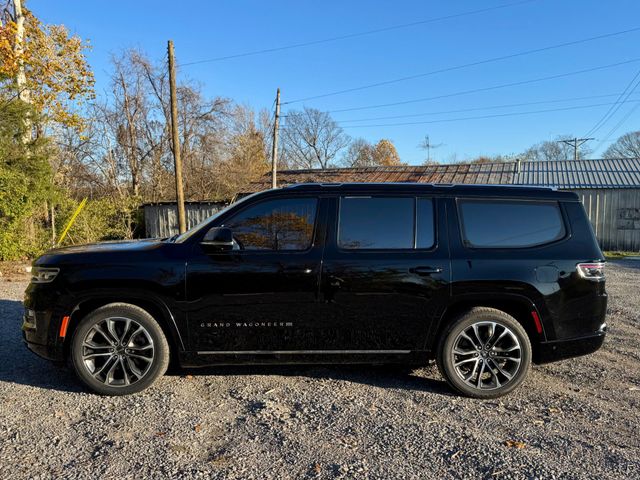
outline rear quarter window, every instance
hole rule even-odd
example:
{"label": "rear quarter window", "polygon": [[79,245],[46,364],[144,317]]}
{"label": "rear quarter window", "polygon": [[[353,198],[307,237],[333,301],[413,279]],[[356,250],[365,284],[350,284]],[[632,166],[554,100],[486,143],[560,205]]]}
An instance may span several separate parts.
{"label": "rear quarter window", "polygon": [[536,201],[498,200],[469,200],[465,199],[457,201],[461,223],[463,239],[466,246],[478,248],[521,248],[547,244],[563,238],[566,233],[563,217],[558,202]]}

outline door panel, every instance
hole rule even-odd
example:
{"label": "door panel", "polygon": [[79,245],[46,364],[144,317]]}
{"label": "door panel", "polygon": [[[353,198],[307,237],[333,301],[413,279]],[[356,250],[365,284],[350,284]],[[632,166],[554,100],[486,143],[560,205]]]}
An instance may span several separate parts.
{"label": "door panel", "polygon": [[[420,350],[424,348],[429,328],[442,314],[449,298],[450,270],[446,223],[446,208],[443,202],[434,199],[435,237],[427,241],[428,233],[422,228],[417,229],[415,244],[420,245],[433,244],[429,249],[344,249],[338,243],[338,221],[330,223],[327,246],[324,257],[321,286],[323,323],[317,327],[322,330],[326,348],[339,349],[384,350]],[[330,208],[337,213],[339,209],[339,199],[335,199]],[[376,221],[384,221],[380,210],[377,205],[378,214],[371,217]],[[386,233],[383,240],[388,244],[393,242]],[[375,243],[375,238],[368,242],[361,239],[360,244]],[[424,215],[429,221],[433,221],[433,216]],[[422,210],[418,206],[417,215]]]}
{"label": "door panel", "polygon": [[[241,232],[237,237],[239,245],[259,250],[238,249],[228,252],[212,252],[197,244],[187,267],[187,295],[189,302],[190,349],[197,351],[223,351],[228,352],[278,350],[298,350],[306,332],[315,319],[318,295],[326,210],[323,201],[317,203],[311,246],[304,251],[286,250],[272,250],[276,248],[295,248],[300,240],[301,231],[308,230],[308,225],[287,209],[279,209],[267,220],[263,214],[253,216],[241,213],[221,224]],[[261,207],[256,207],[252,212],[259,212]]]}

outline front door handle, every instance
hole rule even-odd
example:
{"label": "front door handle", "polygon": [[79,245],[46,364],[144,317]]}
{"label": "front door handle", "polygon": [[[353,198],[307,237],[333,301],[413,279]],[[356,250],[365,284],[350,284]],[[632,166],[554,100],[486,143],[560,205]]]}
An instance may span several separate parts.
{"label": "front door handle", "polygon": [[438,267],[424,266],[420,266],[418,267],[412,268],[408,271],[417,275],[424,276],[428,276],[434,274],[442,273],[443,269],[444,268]]}

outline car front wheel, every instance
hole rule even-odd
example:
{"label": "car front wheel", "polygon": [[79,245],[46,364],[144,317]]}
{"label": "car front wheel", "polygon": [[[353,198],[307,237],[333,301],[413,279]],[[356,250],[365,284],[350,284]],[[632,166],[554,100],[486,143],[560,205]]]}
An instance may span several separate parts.
{"label": "car front wheel", "polygon": [[502,311],[486,307],[476,307],[461,316],[449,326],[440,341],[437,358],[439,370],[448,383],[455,389],[465,395],[476,398],[495,398],[509,393],[524,381],[529,371],[532,356],[530,342],[525,330],[513,317]]}
{"label": "car front wheel", "polygon": [[137,306],[121,303],[113,303],[99,308],[86,316],[81,322],[73,335],[71,347],[71,359],[79,378],[90,388],[98,393],[106,395],[124,395],[140,392],[149,386],[166,371],[169,359],[169,348],[165,335],[157,322],[148,312]]}

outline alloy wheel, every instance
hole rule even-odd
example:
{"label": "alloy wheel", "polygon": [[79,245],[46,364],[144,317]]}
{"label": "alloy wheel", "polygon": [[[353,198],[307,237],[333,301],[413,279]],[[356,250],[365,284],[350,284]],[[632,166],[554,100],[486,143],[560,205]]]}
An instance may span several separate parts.
{"label": "alloy wheel", "polygon": [[123,317],[109,317],[99,321],[91,327],[82,342],[82,363],[92,377],[104,384],[113,387],[125,387],[138,382],[148,373],[153,363],[155,351],[154,342],[149,332],[139,323],[129,318]]}
{"label": "alloy wheel", "polygon": [[500,388],[508,384],[517,374],[522,362],[522,349],[517,336],[512,330],[500,323],[489,321],[480,321],[472,324],[457,335],[453,345],[452,353],[453,357],[453,366],[457,375],[470,387],[481,390],[491,390]]}

